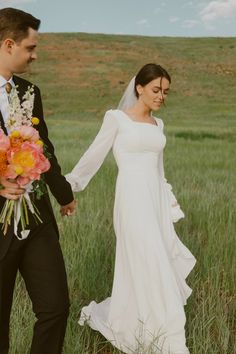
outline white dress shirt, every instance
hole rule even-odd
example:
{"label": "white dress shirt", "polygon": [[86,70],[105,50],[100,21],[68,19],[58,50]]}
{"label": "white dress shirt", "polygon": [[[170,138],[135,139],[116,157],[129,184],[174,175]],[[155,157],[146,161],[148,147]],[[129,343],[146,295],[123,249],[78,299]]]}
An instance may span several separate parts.
{"label": "white dress shirt", "polygon": [[9,82],[12,86],[16,86],[15,85],[12,78],[11,78],[7,81],[4,77],[0,75],[0,108],[4,122],[5,122],[5,124],[9,117],[9,106],[8,95],[5,88],[6,83]]}

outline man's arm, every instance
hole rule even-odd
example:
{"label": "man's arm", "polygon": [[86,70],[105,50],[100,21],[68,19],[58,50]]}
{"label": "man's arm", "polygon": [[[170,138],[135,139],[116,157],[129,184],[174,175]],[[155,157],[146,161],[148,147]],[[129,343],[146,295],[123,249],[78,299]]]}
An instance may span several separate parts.
{"label": "man's arm", "polygon": [[75,208],[75,204],[72,190],[70,185],[62,174],[61,172],[61,168],[56,158],[53,145],[49,139],[48,134],[48,130],[44,118],[40,90],[35,85],[35,99],[33,115],[39,118],[40,122],[37,127],[39,132],[40,137],[43,141],[47,148],[47,150],[50,155],[50,160],[51,166],[49,170],[44,174],[46,183],[47,183],[53,195],[56,199],[60,205],[65,207],[64,210],[67,214],[68,209],[72,214]]}

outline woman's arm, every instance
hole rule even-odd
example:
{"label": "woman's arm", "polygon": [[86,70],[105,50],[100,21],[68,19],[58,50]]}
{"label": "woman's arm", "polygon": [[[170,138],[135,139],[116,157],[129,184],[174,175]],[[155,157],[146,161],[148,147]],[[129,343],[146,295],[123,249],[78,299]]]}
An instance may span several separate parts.
{"label": "woman's arm", "polygon": [[[159,157],[158,164],[158,168],[160,177],[164,180],[164,185],[166,189],[168,196],[170,204],[171,209],[172,221],[175,222],[179,221],[179,220],[185,216],[182,210],[181,210],[176,198],[173,192],[172,193],[172,188],[171,184],[168,183],[165,177],[164,169],[163,156],[163,151],[161,151]],[[164,127],[164,125],[163,120],[159,119],[161,127],[162,131]]]}
{"label": "woman's arm", "polygon": [[118,126],[117,121],[111,110],[106,112],[104,118],[103,123],[97,135],[92,143],[76,165],[71,172],[65,176],[68,182],[71,184],[73,191],[80,191],[84,189],[92,178],[100,168],[104,160],[112,146],[116,136],[118,130]]}

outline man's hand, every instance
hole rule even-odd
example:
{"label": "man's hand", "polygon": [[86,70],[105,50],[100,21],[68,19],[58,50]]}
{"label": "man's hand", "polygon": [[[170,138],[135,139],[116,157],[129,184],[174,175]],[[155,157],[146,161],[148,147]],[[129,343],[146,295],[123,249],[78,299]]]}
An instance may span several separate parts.
{"label": "man's hand", "polygon": [[75,212],[76,202],[74,199],[72,202],[66,205],[60,207],[62,208],[60,210],[61,216],[69,216],[74,215]]}
{"label": "man's hand", "polygon": [[24,194],[25,190],[26,189],[21,188],[14,180],[10,180],[2,177],[0,179],[0,186],[4,188],[0,188],[0,196],[1,196],[7,199],[15,200],[19,199],[22,194]]}

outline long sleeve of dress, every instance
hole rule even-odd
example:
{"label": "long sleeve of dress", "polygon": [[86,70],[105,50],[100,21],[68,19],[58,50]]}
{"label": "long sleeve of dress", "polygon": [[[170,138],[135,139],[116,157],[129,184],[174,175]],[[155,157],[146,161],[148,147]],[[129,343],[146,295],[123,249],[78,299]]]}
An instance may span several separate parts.
{"label": "long sleeve of dress", "polygon": [[[163,151],[162,151],[159,156],[159,160],[158,165],[159,174],[164,181],[165,186],[168,196],[170,204],[171,209],[172,221],[175,222],[179,221],[179,220],[185,216],[179,205],[175,196],[172,191],[172,187],[171,184],[168,183],[165,177],[164,169],[163,156]],[[162,131],[164,127],[164,124],[162,120],[160,118],[159,120],[161,127]]]}
{"label": "long sleeve of dress", "polygon": [[104,160],[112,146],[115,139],[117,133],[118,127],[116,119],[111,110],[106,112],[104,118],[103,123],[97,135],[92,143],[76,165],[71,172],[65,176],[67,180],[72,186],[72,190],[76,192],[84,189],[92,178],[100,168]]}

